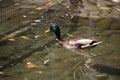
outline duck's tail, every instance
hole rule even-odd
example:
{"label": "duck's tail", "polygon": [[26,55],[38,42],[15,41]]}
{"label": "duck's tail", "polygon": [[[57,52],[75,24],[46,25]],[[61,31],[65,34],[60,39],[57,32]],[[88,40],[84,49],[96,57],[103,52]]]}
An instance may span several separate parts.
{"label": "duck's tail", "polygon": [[100,42],[93,43],[92,46],[95,46],[102,43],[102,41],[98,41]]}
{"label": "duck's tail", "polygon": [[83,46],[80,47],[82,48],[93,47],[97,45],[102,43],[102,41],[98,41],[100,42],[96,42],[91,45],[90,44]]}

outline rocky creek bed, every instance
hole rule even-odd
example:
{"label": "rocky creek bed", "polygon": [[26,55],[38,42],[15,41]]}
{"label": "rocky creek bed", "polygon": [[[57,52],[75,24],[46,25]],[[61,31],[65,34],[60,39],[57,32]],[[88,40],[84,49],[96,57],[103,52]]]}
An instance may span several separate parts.
{"label": "rocky creek bed", "polygon": [[[69,0],[58,2],[57,0],[52,2],[51,1],[46,3],[47,4],[40,5],[34,4],[38,6],[34,8],[33,7],[22,11],[17,15],[13,15],[13,14],[4,19],[2,18],[0,23],[2,35],[1,37],[0,50],[0,80],[56,80],[119,80],[120,78],[120,58],[119,52],[120,52],[119,48],[120,42],[120,29],[120,16],[117,3],[113,3],[110,1],[106,2],[106,4],[102,5],[102,1],[96,4],[95,0],[91,1],[92,0],[87,0],[83,1],[83,5],[78,6],[80,5],[70,4]],[[51,22],[54,22],[60,25],[62,36],[65,40],[67,40],[75,38],[89,38],[96,39],[103,42],[102,43],[102,44],[90,49],[78,50],[69,50],[62,47],[56,44],[55,39],[55,37],[53,33],[44,33],[44,32],[49,26]],[[38,66],[37,67],[33,69],[28,68],[27,65],[28,62],[31,62]],[[9,36],[14,38],[16,40],[14,41],[9,41]],[[68,33],[74,36],[72,37],[68,36],[67,33]],[[17,23],[22,22],[22,27]],[[43,63],[48,60],[47,65]],[[26,30],[24,29],[21,31],[22,28],[27,28]],[[10,25],[11,23],[11,27],[9,30]],[[30,0],[26,0],[26,2],[29,1]],[[110,6],[105,6],[109,4]],[[101,6],[96,6],[99,4]]]}

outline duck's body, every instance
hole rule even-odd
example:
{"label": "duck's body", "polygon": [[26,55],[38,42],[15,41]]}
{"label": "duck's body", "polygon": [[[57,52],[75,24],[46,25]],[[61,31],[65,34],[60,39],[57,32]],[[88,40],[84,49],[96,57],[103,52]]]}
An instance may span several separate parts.
{"label": "duck's body", "polygon": [[80,48],[86,48],[95,46],[101,43],[102,42],[98,42],[94,40],[90,39],[77,39],[66,41],[65,41],[61,39],[61,34],[59,26],[57,24],[53,24],[50,26],[50,30],[55,33],[55,34],[57,38],[56,41],[57,39],[58,43],[64,47],[69,48],[67,49]]}
{"label": "duck's body", "polygon": [[57,40],[59,44],[63,46],[64,47],[68,48],[69,49],[79,48],[80,49],[84,48],[93,47],[101,43],[102,42],[96,42],[95,40],[89,39],[76,39],[76,40],[62,41]]}

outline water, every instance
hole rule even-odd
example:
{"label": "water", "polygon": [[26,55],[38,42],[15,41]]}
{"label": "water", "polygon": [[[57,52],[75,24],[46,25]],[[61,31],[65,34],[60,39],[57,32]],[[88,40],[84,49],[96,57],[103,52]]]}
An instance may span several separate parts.
{"label": "water", "polygon": [[[22,33],[15,36],[16,41],[14,42],[10,42],[8,41],[3,44],[0,47],[0,59],[2,64],[4,64],[10,61],[10,64],[5,66],[2,70],[0,67],[1,71],[5,74],[0,74],[0,80],[52,80],[118,80],[120,79],[119,75],[120,71],[120,63],[119,56],[120,58],[119,52],[120,52],[119,48],[120,42],[119,44],[120,38],[120,33],[118,25],[120,20],[116,19],[109,19],[101,18],[103,19],[85,18],[81,17],[77,18],[79,20],[77,21],[72,21],[69,16],[65,16],[65,14],[69,12],[64,6],[60,5],[59,6],[57,10],[63,10],[63,12],[59,11],[48,13],[43,14],[38,17],[36,17],[42,19],[41,20],[41,22],[37,23],[38,27],[31,26],[30,24],[26,26],[32,27],[28,30]],[[45,30],[48,29],[49,23],[47,23],[52,21],[58,23],[60,26],[63,38],[66,40],[70,40],[72,38],[68,36],[65,34],[71,32],[75,39],[80,38],[92,38],[97,39],[99,41],[103,41],[103,43],[93,48],[87,49],[78,49],[70,50],[62,47],[56,44],[55,37],[53,33],[44,33]],[[27,62],[31,62],[37,65],[38,67],[34,69],[28,69],[26,64]],[[47,61],[45,60],[49,60],[48,65],[44,65],[44,61]],[[29,39],[25,39],[20,37],[21,36],[25,36],[29,37]],[[37,16],[35,15],[28,15],[28,19],[30,17],[35,17]],[[42,74],[38,74],[37,71],[42,71]],[[37,38],[33,38],[37,35],[39,35],[39,37]],[[45,15],[50,14],[49,17]],[[40,17],[44,17],[46,19],[43,19]],[[64,15],[64,17],[60,16]],[[37,10],[36,13],[37,15]]]}
{"label": "water", "polygon": [[[100,41],[102,36],[103,37],[102,41],[105,42],[89,50],[88,49],[82,50],[76,50],[72,51],[64,48],[60,46],[56,45],[55,38],[56,37],[52,35],[54,34],[49,33],[51,34],[46,34],[46,36],[42,36],[37,39],[38,42],[35,42],[31,47],[33,48],[26,47],[28,48],[24,49],[26,52],[26,49],[31,50],[35,48],[36,47],[37,49],[33,50],[35,51],[32,51],[31,55],[28,56],[24,59],[22,59],[22,62],[18,62],[18,64],[14,66],[10,67],[4,71],[5,73],[5,75],[3,75],[8,77],[3,77],[0,79],[8,80],[13,79],[21,80],[22,79],[26,79],[26,78],[31,80],[36,79],[44,79],[48,80],[50,79],[55,80],[59,80],[63,79],[63,80],[67,79],[72,80],[76,79],[77,80],[81,79],[86,80],[97,80],[97,79],[96,75],[104,73],[110,76],[111,77],[110,79],[108,78],[102,79],[105,80],[109,80],[112,78],[118,79],[120,78],[116,75],[113,75],[107,71],[107,69],[114,70],[112,71],[113,73],[115,69],[112,69],[113,66],[114,67],[118,68],[119,71],[119,66],[116,65],[119,65],[119,59],[118,54],[114,46],[116,45],[111,46],[111,41],[112,41],[119,35],[115,34],[112,34],[114,35],[110,37],[113,39],[109,40],[109,38],[107,41],[107,37],[101,35],[104,33],[102,33],[98,36],[96,36]],[[26,68],[26,63],[28,62],[30,61],[38,65],[39,67],[35,69],[31,70]],[[49,66],[44,65],[43,62],[49,59],[50,61]],[[43,71],[43,74],[39,75],[34,72],[41,70]],[[22,50],[18,50],[17,53],[18,54],[26,53],[21,49]],[[79,33],[79,30],[76,30],[73,34]],[[101,70],[105,68],[101,66],[104,65],[106,66],[106,70]],[[38,32],[40,31],[36,29],[32,31]],[[120,40],[116,38],[115,42]],[[38,34],[42,35],[41,34],[45,35],[41,32]],[[10,44],[13,45],[16,43],[16,42],[12,43]],[[111,50],[108,49],[107,47],[111,48]],[[88,29],[86,26],[86,30]],[[113,51],[112,53],[111,51],[112,49]],[[23,35],[27,35],[27,32],[26,34]],[[86,34],[83,35],[86,36]],[[68,36],[64,37],[67,38],[67,37]],[[112,38],[113,36],[114,38],[114,39]],[[15,76],[12,75],[15,74]],[[74,37],[77,38],[79,37]],[[90,66],[92,65],[93,67]],[[95,38],[95,36],[93,37]],[[18,39],[20,39],[19,37]],[[32,40],[34,40],[33,38]],[[114,43],[113,41],[112,43]],[[110,68],[108,67],[112,67]],[[106,77],[105,75],[104,77]],[[117,36],[114,36],[115,35]],[[35,47],[32,47],[33,46]],[[97,66],[99,67],[96,67]],[[119,72],[118,73],[119,75]],[[18,78],[19,76],[19,79]]]}
{"label": "water", "polygon": [[87,34],[87,38],[91,38],[95,35],[93,35],[94,31],[93,30],[94,24],[92,18],[89,18],[88,27]]}

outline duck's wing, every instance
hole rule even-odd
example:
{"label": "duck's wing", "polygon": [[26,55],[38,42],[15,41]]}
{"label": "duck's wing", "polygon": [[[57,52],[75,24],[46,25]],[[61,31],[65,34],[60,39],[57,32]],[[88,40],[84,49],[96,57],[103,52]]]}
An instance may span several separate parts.
{"label": "duck's wing", "polygon": [[92,42],[94,40],[88,39],[79,39],[75,41],[77,42],[75,43],[79,43],[85,45],[86,45]]}

